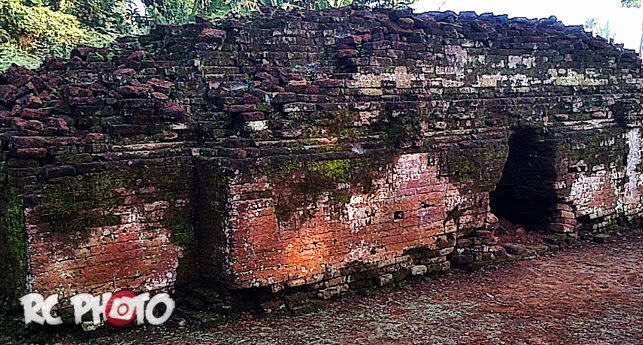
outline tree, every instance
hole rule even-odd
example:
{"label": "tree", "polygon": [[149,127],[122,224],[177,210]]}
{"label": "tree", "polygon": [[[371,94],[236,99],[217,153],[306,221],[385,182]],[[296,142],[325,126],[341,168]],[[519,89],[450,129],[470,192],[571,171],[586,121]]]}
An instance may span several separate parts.
{"label": "tree", "polygon": [[5,0],[0,3],[0,69],[6,68],[11,61],[30,67],[38,66],[43,55],[63,55],[69,52],[77,43],[87,41],[89,34],[81,25],[80,21],[74,16],[61,11],[54,10],[48,6],[44,6],[43,1],[35,1]]}
{"label": "tree", "polygon": [[7,68],[13,63],[32,68],[38,67],[45,56],[67,56],[73,48],[80,44],[99,46],[109,43],[116,37],[125,33],[137,33],[141,32],[132,20],[131,11],[128,7],[130,0],[86,0],[80,1],[58,0],[0,0],[0,71]]}
{"label": "tree", "polygon": [[242,15],[259,9],[260,6],[277,7],[285,10],[300,9],[318,10],[328,8],[337,8],[354,4],[382,8],[390,8],[405,7],[411,4],[416,0],[141,0],[146,8],[147,18],[141,18],[140,22],[150,25],[161,24],[178,24],[193,21],[196,16],[215,17],[222,17],[229,14],[236,15]]}
{"label": "tree", "polygon": [[595,18],[587,18],[584,24],[584,28],[591,30],[594,34],[605,38],[608,40],[613,40],[617,34],[614,32],[612,32],[611,24],[609,20],[603,23],[598,23]]}
{"label": "tree", "polygon": [[[641,9],[642,0],[621,0],[621,5],[630,8],[637,8]],[[643,18],[642,20],[641,33],[641,37],[639,45],[639,56],[642,60],[643,58]]]}
{"label": "tree", "polygon": [[[240,15],[257,10],[262,6],[280,7],[287,10],[294,9],[318,9],[342,7],[355,3],[368,6],[385,8],[406,6],[415,0],[0,0],[0,72],[13,63],[32,68],[37,67],[46,56],[67,56],[75,46],[83,44],[94,46],[101,46],[113,41],[119,35],[145,33],[152,25],[163,24],[181,24],[194,21],[197,16],[214,18],[229,15]],[[139,6],[144,7],[141,12]]]}
{"label": "tree", "polygon": [[641,6],[641,0],[621,0],[622,5],[628,7],[628,8],[635,7],[640,8]]}
{"label": "tree", "polygon": [[[85,0],[81,1],[73,1],[70,5],[62,10],[74,16],[86,27],[101,33],[118,35],[132,33],[139,33],[137,25],[134,21],[134,10],[132,0]],[[55,0],[51,2],[59,2],[63,4],[71,3],[69,1],[61,0]]]}

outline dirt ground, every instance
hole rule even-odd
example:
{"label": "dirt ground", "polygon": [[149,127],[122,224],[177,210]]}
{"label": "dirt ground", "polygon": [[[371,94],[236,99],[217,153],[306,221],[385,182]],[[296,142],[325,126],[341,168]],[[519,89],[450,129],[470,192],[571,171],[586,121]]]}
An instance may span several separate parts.
{"label": "dirt ground", "polygon": [[577,248],[552,255],[487,268],[471,273],[460,271],[429,277],[402,290],[369,298],[362,297],[338,301],[322,311],[298,316],[264,317],[248,315],[235,322],[210,329],[180,327],[176,322],[158,327],[141,327],[104,334],[92,339],[90,333],[51,339],[51,343],[73,344],[77,343],[100,344],[390,344],[617,344],[643,344],[643,231],[636,230],[614,237],[606,244],[586,243]]}

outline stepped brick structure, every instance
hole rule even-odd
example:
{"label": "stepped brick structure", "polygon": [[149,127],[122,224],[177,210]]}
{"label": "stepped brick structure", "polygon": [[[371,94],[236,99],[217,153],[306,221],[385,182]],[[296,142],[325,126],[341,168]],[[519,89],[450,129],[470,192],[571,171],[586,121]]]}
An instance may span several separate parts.
{"label": "stepped brick structure", "polygon": [[68,60],[50,58],[36,71],[13,67],[0,76],[0,260],[5,268],[0,281],[4,296],[22,295],[26,290],[65,297],[82,292],[97,294],[125,288],[137,291],[170,290],[199,283],[231,290],[263,288],[273,291],[306,291],[307,295],[326,299],[347,290],[447,269],[452,265],[492,261],[507,255],[494,236],[499,216],[532,230],[572,237],[597,234],[637,220],[641,213],[641,92],[643,76],[637,54],[552,18],[543,20],[511,19],[503,16],[343,8],[316,12],[267,10],[247,17],[179,26],[158,26],[147,36],[123,38],[108,48],[77,48]]}

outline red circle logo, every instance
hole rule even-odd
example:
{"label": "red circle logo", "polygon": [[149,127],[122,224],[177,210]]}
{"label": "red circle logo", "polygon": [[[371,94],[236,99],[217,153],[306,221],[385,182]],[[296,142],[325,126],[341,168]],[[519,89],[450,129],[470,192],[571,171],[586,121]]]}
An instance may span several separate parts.
{"label": "red circle logo", "polygon": [[136,316],[136,307],[133,302],[133,300],[137,295],[129,290],[122,290],[112,295],[112,296],[107,303],[105,310],[105,317],[107,322],[114,327],[124,327],[132,323]]}

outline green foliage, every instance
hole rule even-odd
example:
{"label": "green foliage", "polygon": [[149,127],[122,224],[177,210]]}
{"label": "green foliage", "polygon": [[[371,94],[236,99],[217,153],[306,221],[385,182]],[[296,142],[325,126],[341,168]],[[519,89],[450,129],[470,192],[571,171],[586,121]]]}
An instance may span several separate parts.
{"label": "green foliage", "polygon": [[[134,8],[130,5],[132,0],[86,0],[82,1],[76,0],[68,7],[61,8],[64,12],[72,15],[77,18],[86,27],[99,33],[116,35],[134,33],[139,33],[135,17]],[[67,3],[65,0],[60,3]]]}
{"label": "green foliage", "polygon": [[205,11],[209,11],[212,1],[196,0],[153,0],[149,1],[144,1],[147,7],[147,11],[152,24],[177,24],[186,23],[194,20],[195,16]]}
{"label": "green foliage", "polygon": [[270,7],[277,7],[286,10],[295,9],[311,9],[316,10],[330,8],[338,8],[350,5],[354,0],[323,0],[319,1],[309,0],[259,0],[258,3]]}
{"label": "green foliage", "polygon": [[[78,44],[103,45],[113,40],[118,31],[114,26],[96,18],[101,17],[89,14],[96,11],[88,9],[102,2],[81,1],[68,5],[69,1],[21,0],[1,0],[0,5],[0,71],[8,68],[10,64],[14,63],[31,68],[36,68],[46,56],[67,56]],[[112,15],[105,11],[102,16]],[[88,7],[83,11],[83,6]],[[128,0],[121,0],[123,3]]]}
{"label": "green foliage", "polygon": [[15,43],[21,50],[30,51],[40,49],[47,46],[55,52],[64,51],[79,41],[87,38],[87,31],[80,27],[80,21],[72,15],[52,10],[48,7],[38,6],[28,6],[18,0],[7,0],[0,3],[0,27],[2,27],[0,34],[4,37],[6,43]]}
{"label": "green foliage", "polygon": [[385,8],[395,8],[406,7],[415,0],[143,0],[146,9],[136,9],[133,0],[0,0],[0,71],[7,68],[13,63],[31,68],[37,67],[46,56],[67,56],[76,45],[102,46],[112,41],[119,35],[145,33],[152,25],[163,24],[181,24],[193,22],[197,16],[216,18],[232,15],[241,15],[258,10],[261,6],[276,7],[286,10],[297,9],[319,10],[329,8],[337,8],[354,4],[365,6]]}
{"label": "green foliage", "polygon": [[417,0],[356,0],[352,3],[363,6],[367,6],[375,8],[406,8]]}
{"label": "green foliage", "polygon": [[11,64],[15,64],[29,68],[35,69],[41,64],[42,60],[42,56],[40,56],[36,53],[25,51],[21,49],[16,45],[9,43],[4,43],[0,45],[0,71],[7,69]]}
{"label": "green foliage", "polygon": [[330,8],[338,8],[354,4],[379,8],[397,8],[406,7],[416,0],[147,0],[143,1],[147,8],[147,19],[142,18],[138,21],[147,25],[164,24],[180,24],[193,21],[197,15],[211,18],[222,17],[230,14],[241,15],[258,10],[260,6],[280,8],[284,10],[301,9],[318,10]]}
{"label": "green foliage", "polygon": [[628,7],[629,8],[633,7],[640,8],[641,6],[641,0],[621,0],[622,6]]}
{"label": "green foliage", "polygon": [[612,39],[616,36],[616,32],[612,31],[611,23],[608,19],[605,23],[598,23],[595,18],[587,18],[584,24],[585,28],[592,31],[593,34],[603,37],[607,39]]}
{"label": "green foliage", "polygon": [[[197,16],[213,18],[224,17],[229,14],[239,15],[258,10],[259,6],[261,0],[142,0],[146,8],[146,15],[137,17],[139,24],[143,26],[151,26],[159,24],[181,24],[193,22]],[[275,0],[273,1],[281,3],[283,0]],[[269,4],[263,4],[269,6]]]}

